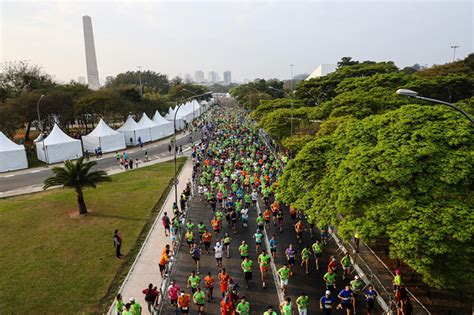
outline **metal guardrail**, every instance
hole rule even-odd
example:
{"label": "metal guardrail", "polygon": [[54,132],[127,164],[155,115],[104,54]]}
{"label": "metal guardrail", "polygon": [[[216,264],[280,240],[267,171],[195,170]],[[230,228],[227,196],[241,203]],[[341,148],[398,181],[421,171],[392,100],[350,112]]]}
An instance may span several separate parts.
{"label": "metal guardrail", "polygon": [[[169,300],[167,296],[167,289],[170,284],[171,279],[173,278],[172,276],[176,271],[176,267],[179,262],[175,259],[178,255],[181,246],[181,241],[184,237],[185,225],[181,224],[180,225],[179,233],[176,234],[176,239],[173,245],[173,259],[167,265],[165,276],[162,282],[160,289],[160,294],[157,302],[155,308],[154,314],[162,314],[164,306],[168,304]],[[185,222],[187,222],[189,213],[190,211],[192,198],[194,197],[194,184],[191,180],[191,196],[187,199],[184,214]]]}

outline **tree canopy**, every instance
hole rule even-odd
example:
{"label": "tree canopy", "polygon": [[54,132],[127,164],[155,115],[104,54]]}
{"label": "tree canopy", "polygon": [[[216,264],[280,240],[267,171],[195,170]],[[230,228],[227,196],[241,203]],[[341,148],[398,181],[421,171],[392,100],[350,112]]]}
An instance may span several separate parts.
{"label": "tree canopy", "polygon": [[[300,104],[292,110],[287,99],[264,101],[251,112],[264,129],[294,155],[285,168],[279,180],[277,196],[282,202],[292,205],[310,217],[316,217],[319,226],[333,225],[344,240],[350,240],[356,231],[365,242],[388,241],[390,257],[401,259],[422,276],[425,282],[435,287],[456,287],[463,283],[472,283],[474,276],[474,216],[472,212],[474,175],[474,126],[463,116],[446,106],[399,96],[394,92],[400,88],[412,89],[424,96],[455,103],[472,115],[474,111],[474,89],[472,73],[474,54],[461,61],[425,69],[416,65],[400,71],[392,62],[355,61],[350,58],[343,58],[336,71],[323,77],[300,82],[293,99]],[[295,121],[298,132],[290,135],[288,116],[300,119]],[[314,128],[300,128],[301,124],[318,121]],[[461,273],[452,268],[453,265],[469,266]]]}

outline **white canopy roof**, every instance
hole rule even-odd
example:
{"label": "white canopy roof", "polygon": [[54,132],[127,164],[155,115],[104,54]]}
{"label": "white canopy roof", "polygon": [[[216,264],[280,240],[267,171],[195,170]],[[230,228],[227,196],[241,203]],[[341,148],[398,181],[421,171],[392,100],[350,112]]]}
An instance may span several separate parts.
{"label": "white canopy roof", "polygon": [[0,152],[13,151],[20,150],[24,150],[24,146],[23,145],[19,145],[14,142],[4,135],[4,133],[0,131]]}
{"label": "white canopy roof", "polygon": [[161,115],[157,109],[153,117],[153,121],[157,124],[166,124],[171,123],[167,120],[162,116]]}
{"label": "white canopy roof", "polygon": [[101,118],[99,122],[93,131],[88,134],[88,136],[92,136],[99,137],[113,135],[119,134],[120,133],[116,131],[109,127],[103,120]]}
{"label": "white canopy roof", "polygon": [[119,131],[133,131],[139,129],[137,122],[129,115],[126,121],[118,130]]}
{"label": "white canopy roof", "polygon": [[143,113],[142,117],[138,123],[138,126],[142,128],[150,128],[155,127],[158,125],[150,119],[147,115],[146,113]]}
{"label": "white canopy roof", "polygon": [[56,124],[55,124],[50,134],[44,140],[44,145],[48,146],[56,144],[66,143],[69,142],[80,141],[69,136],[62,131],[60,127]]}

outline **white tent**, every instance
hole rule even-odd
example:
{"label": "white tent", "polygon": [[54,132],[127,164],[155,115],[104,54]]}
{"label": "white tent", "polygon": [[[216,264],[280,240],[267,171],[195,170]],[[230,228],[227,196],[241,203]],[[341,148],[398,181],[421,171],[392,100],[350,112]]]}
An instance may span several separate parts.
{"label": "white tent", "polygon": [[[184,120],[183,118],[179,116],[179,111],[178,114],[176,117],[176,126],[177,130],[179,130],[184,129],[185,125]],[[174,117],[175,109],[173,109],[170,107],[168,112],[165,116],[164,118],[172,123],[173,123],[174,119]]]}
{"label": "white tent", "polygon": [[23,169],[28,167],[27,159],[25,149],[23,145],[19,145],[12,141],[8,138],[0,131],[0,172],[12,171],[13,170]]}
{"label": "white tent", "polygon": [[167,120],[163,117],[161,115],[158,111],[157,109],[154,116],[153,117],[153,121],[158,125],[162,127],[163,133],[165,137],[170,135],[174,134],[174,123]]}
{"label": "white tent", "polygon": [[84,150],[88,150],[92,154],[99,146],[102,150],[102,152],[111,152],[120,150],[126,148],[124,134],[114,130],[107,125],[101,118],[96,127],[92,132],[85,136],[82,136]]}
{"label": "white tent", "polygon": [[145,128],[140,128],[133,118],[129,115],[126,121],[117,131],[118,131],[124,134],[125,138],[126,145],[130,146],[139,144],[139,140],[144,143],[151,141],[150,134],[149,130]]}
{"label": "white tent", "polygon": [[147,113],[143,113],[142,117],[138,123],[138,127],[146,129],[149,131],[150,139],[153,141],[160,139],[165,137],[164,136],[163,129],[150,119],[146,114]]}
{"label": "white tent", "polygon": [[68,160],[77,159],[83,155],[81,141],[70,137],[61,130],[57,124],[55,124],[50,134],[42,141],[37,142],[36,145],[37,156],[39,160],[43,161],[49,164],[51,164]]}

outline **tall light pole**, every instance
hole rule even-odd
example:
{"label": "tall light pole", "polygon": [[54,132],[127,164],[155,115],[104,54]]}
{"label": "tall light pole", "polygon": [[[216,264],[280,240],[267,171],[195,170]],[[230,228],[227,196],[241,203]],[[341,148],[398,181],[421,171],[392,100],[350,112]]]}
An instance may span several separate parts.
{"label": "tall light pole", "polygon": [[294,88],[293,83],[294,85],[293,80],[293,69],[294,65],[292,64],[290,64],[291,70],[291,88],[292,92]]}
{"label": "tall light pole", "polygon": [[290,134],[292,137],[293,133],[293,98],[290,94],[285,91],[284,90],[275,88],[271,86],[269,86],[269,88],[276,91],[280,91],[286,94],[290,100],[291,104],[291,109],[290,126]]}
{"label": "tall light pole", "polygon": [[142,87],[141,72],[141,66],[137,66],[138,70],[139,79],[140,95],[141,97],[142,95]]}
{"label": "tall light pole", "polygon": [[41,131],[42,134],[43,132],[43,127],[41,123],[39,107],[40,106],[40,102],[41,102],[45,95],[41,95],[37,102],[37,109],[38,123],[38,127],[40,127]]}
{"label": "tall light pole", "polygon": [[415,91],[410,90],[406,89],[400,89],[396,91],[396,94],[409,97],[432,102],[448,106],[464,115],[471,123],[474,123],[474,121],[465,111],[451,103],[446,102],[441,100],[434,99],[421,96]]}
{"label": "tall light pole", "polygon": [[453,50],[453,62],[455,61],[456,53],[456,49],[460,47],[459,45],[452,45],[451,47]]}
{"label": "tall light pole", "polygon": [[177,172],[177,162],[176,153],[177,141],[176,137],[177,131],[176,122],[177,114],[179,109],[184,103],[190,99],[196,98],[213,93],[211,92],[207,92],[202,94],[192,96],[185,99],[179,104],[177,106],[174,115],[173,124],[174,122],[174,149],[173,147],[174,153],[174,178],[173,182],[175,190],[175,204],[177,207],[178,203],[178,196],[177,187],[178,183]]}

